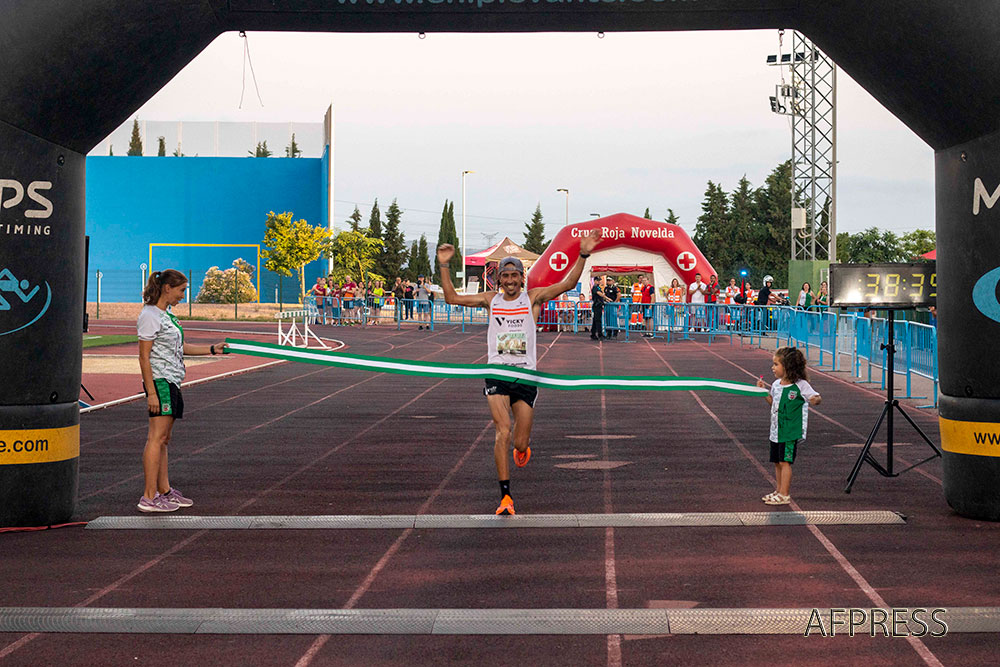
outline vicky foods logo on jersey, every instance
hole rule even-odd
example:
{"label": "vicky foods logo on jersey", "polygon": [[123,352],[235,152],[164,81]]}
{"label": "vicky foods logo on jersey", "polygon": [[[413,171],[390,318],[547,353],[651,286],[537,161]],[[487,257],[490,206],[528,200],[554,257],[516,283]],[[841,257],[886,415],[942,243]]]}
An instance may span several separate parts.
{"label": "vicky foods logo on jersey", "polygon": [[20,279],[7,268],[2,268],[0,272],[0,337],[27,328],[39,320],[47,311],[51,303],[51,289],[47,282],[33,284],[27,279]]}

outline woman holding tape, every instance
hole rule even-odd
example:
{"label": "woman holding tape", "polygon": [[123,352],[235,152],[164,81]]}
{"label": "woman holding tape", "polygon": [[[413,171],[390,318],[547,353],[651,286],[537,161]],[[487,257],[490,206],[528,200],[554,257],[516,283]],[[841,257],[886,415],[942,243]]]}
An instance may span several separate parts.
{"label": "woman holding tape", "polygon": [[137,322],[139,345],[139,364],[146,394],[149,419],[148,435],[142,458],[145,482],[144,493],[137,506],[141,512],[172,512],[181,507],[190,507],[194,503],[170,485],[168,474],[168,457],[167,448],[175,419],[182,419],[183,405],[180,386],[185,374],[184,355],[203,355],[227,353],[227,344],[199,345],[184,342],[184,333],[177,319],[168,309],[182,301],[188,280],[183,273],[172,269],[152,273],[143,292],[144,305]]}

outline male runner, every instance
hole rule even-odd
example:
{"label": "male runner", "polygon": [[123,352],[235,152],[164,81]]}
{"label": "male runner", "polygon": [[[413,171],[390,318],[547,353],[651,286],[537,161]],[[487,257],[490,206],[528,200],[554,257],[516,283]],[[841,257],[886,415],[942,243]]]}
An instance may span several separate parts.
{"label": "male runner", "polygon": [[[459,296],[453,287],[448,267],[456,249],[450,244],[443,244],[438,248],[437,255],[441,270],[441,284],[447,304],[489,308],[488,363],[534,369],[536,364],[536,324],[542,304],[575,287],[582,273],[586,259],[601,240],[600,230],[594,230],[580,240],[579,257],[563,280],[551,286],[524,291],[525,276],[522,261],[513,257],[503,258],[498,267],[500,290]],[[534,385],[488,379],[484,390],[496,430],[494,456],[502,499],[496,515],[515,515],[511,494],[508,455],[512,430],[510,412],[513,412],[513,456],[516,466],[524,467],[532,454],[529,446],[537,389]]]}

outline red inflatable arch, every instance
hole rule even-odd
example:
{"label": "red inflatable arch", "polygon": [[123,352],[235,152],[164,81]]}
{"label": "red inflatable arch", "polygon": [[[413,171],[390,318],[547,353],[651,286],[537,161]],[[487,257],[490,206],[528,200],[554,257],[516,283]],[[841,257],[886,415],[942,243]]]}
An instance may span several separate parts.
{"label": "red inflatable arch", "polygon": [[[600,272],[617,269],[623,263],[615,260],[609,251],[620,248],[631,248],[661,256],[685,286],[693,282],[695,274],[700,272],[705,283],[716,271],[680,226],[655,221],[624,213],[613,215],[564,227],[554,238],[546,250],[530,269],[527,278],[529,288],[547,286],[560,281],[579,256],[579,238],[597,229],[602,230],[604,237],[588,260],[581,279],[585,286],[593,267],[600,267]],[[649,261],[629,262],[636,270],[649,271]],[[654,284],[658,295],[661,284]]]}

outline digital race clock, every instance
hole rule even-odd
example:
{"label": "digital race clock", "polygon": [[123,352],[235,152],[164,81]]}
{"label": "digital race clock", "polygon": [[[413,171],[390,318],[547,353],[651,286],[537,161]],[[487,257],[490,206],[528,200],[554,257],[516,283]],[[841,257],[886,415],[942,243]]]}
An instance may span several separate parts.
{"label": "digital race clock", "polygon": [[831,306],[842,307],[906,308],[936,305],[937,288],[936,262],[903,263],[830,264]]}

